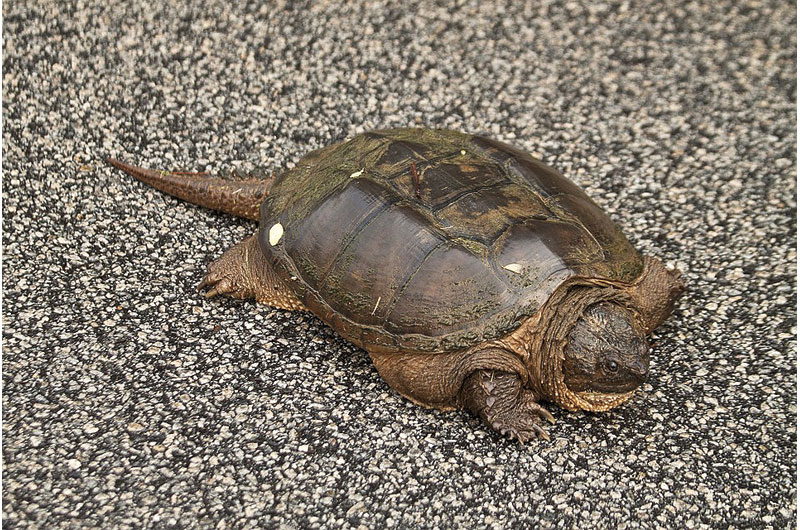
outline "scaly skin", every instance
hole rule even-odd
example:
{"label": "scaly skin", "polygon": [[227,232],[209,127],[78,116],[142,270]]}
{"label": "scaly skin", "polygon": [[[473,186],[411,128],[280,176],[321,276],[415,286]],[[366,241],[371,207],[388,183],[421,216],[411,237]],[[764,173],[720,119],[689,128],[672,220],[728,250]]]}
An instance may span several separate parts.
{"label": "scaly skin", "polygon": [[548,411],[537,403],[536,397],[530,390],[523,387],[522,382],[517,374],[492,370],[475,370],[464,382],[459,398],[461,406],[479,417],[495,430],[512,439],[518,440],[522,443],[538,438],[549,440],[549,435],[541,424],[544,419],[554,424],[554,418]]}
{"label": "scaly skin", "polygon": [[210,264],[206,274],[198,289],[208,288],[206,298],[222,294],[241,299],[254,299],[269,306],[289,310],[305,310],[303,304],[275,273],[271,269],[261,253],[256,236],[253,235],[227,250],[221,257]]}
{"label": "scaly skin", "polygon": [[107,162],[135,178],[161,191],[194,204],[233,215],[257,221],[259,217],[259,208],[269,191],[272,179],[247,178],[236,180],[231,180],[210,176],[204,173],[157,171],[133,166],[107,157]]}
{"label": "scaly skin", "polygon": [[[271,185],[272,178],[261,179],[252,177],[228,179],[211,176],[205,173],[159,171],[141,168],[108,158],[109,163],[135,178],[164,192],[194,204],[252,220],[259,220],[259,208]],[[253,299],[273,307],[290,310],[304,310],[303,305],[294,294],[270,268],[260,251],[256,237],[251,236],[228,250],[218,259],[210,264],[199,289],[208,288],[207,297],[223,294],[240,299]]]}
{"label": "scaly skin", "polygon": [[[520,241],[536,251],[531,255],[563,261],[567,255],[580,266],[568,280],[539,287],[551,291],[546,299],[531,298],[530,307],[540,307],[514,328],[510,320],[494,320],[490,329],[476,322],[460,336],[448,330],[455,315],[437,306],[421,312],[418,306],[449,281],[441,272],[474,265],[469,245],[462,251],[440,256],[441,265],[416,292],[417,300],[403,299],[391,307],[408,311],[388,328],[359,326],[369,316],[360,313],[358,305],[343,305],[334,310],[312,297],[314,286],[288,285],[295,258],[284,254],[286,242],[260,247],[258,233],[233,247],[211,264],[200,287],[209,289],[207,296],[225,294],[238,298],[252,298],[271,306],[292,310],[309,308],[349,340],[367,349],[379,373],[394,390],[419,404],[446,410],[465,407],[503,435],[522,441],[549,437],[541,424],[554,419],[538,402],[549,401],[569,410],[604,411],[624,403],[634,392],[607,392],[621,386],[605,382],[598,387],[594,380],[573,382],[574,392],[565,381],[564,348],[585,311],[592,303],[609,302],[626,309],[643,335],[650,332],[670,314],[684,287],[676,271],[668,271],[658,259],[641,257],[619,231],[578,187],[520,151],[491,140],[443,131],[403,130],[372,133],[310,154],[281,178],[226,179],[198,173],[152,171],[109,159],[109,163],[153,187],[189,202],[257,221],[264,202],[263,227],[274,227],[279,215],[287,216],[281,228],[319,236],[309,256],[311,264],[324,262],[320,249],[339,256],[342,239],[319,234],[320,226],[302,227],[302,221],[318,213],[319,202],[338,189],[332,204],[356,204],[339,212],[321,211],[327,226],[352,222],[354,215],[366,216],[390,194],[422,208],[401,216],[391,209],[398,223],[386,225],[387,234],[402,235],[397,226],[417,227],[412,233],[421,234],[439,221],[421,214],[436,205],[454,205],[458,199],[448,196],[453,181],[469,193],[487,187],[485,176],[494,179],[494,195],[485,199],[488,210],[453,210],[453,225],[472,230],[475,238],[504,228],[509,220],[534,220],[542,234],[552,236],[552,242],[573,246],[553,248],[538,243],[541,238],[519,236]],[[464,288],[467,283],[453,283],[439,305],[446,306],[455,299],[472,303],[484,295]],[[360,280],[372,273],[355,265],[334,278],[324,274],[326,282],[343,279]],[[421,164],[414,148],[446,157],[452,163]],[[430,260],[435,249],[443,248],[439,237],[429,236],[427,251],[413,259]],[[594,238],[584,239],[588,222],[607,244],[601,249]],[[395,285],[388,281],[376,294],[378,303]],[[508,169],[509,159],[518,173],[495,172],[497,163]],[[405,177],[383,182],[406,167]],[[368,244],[354,258],[372,255]],[[366,242],[385,246],[384,236]],[[573,346],[586,346],[586,340],[573,340]],[[612,261],[591,261],[609,255]],[[398,248],[409,242],[398,237]],[[420,141],[430,136],[427,149]],[[438,328],[430,323],[438,314]],[[363,265],[360,258],[346,262]],[[432,181],[431,173],[444,175]],[[414,278],[403,276],[405,285]],[[464,238],[449,235],[454,242]],[[610,373],[623,373],[612,367]]]}

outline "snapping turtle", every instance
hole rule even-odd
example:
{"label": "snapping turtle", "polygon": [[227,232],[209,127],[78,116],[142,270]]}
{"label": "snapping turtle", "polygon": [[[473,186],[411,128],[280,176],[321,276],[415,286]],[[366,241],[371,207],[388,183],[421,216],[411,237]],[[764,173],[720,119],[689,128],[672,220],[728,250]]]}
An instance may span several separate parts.
{"label": "snapping turtle", "polygon": [[684,287],[677,271],[668,270],[656,258],[640,256],[614,223],[578,186],[527,153],[491,139],[444,130],[392,129],[365,133],[306,155],[293,169],[274,177],[241,176],[213,177],[204,174],[145,170],[110,159],[110,163],[140,180],[186,201],[261,222],[258,231],[212,262],[200,286],[210,296],[224,294],[290,310],[309,310],[354,344],[368,351],[380,375],[391,387],[417,404],[442,409],[469,409],[497,431],[522,441],[549,436],[542,424],[554,418],[539,402],[551,401],[569,410],[605,411],[626,401],[649,374],[649,348],[645,337],[668,317]]}

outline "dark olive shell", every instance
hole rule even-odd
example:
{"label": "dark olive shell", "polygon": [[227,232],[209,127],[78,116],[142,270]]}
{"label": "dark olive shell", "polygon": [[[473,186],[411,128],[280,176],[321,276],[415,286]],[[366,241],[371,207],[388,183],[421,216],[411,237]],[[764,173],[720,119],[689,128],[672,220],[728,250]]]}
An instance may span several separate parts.
{"label": "dark olive shell", "polygon": [[445,130],[393,129],[366,133],[307,155],[291,170],[277,177],[261,209],[259,239],[264,255],[309,309],[352,342],[371,351],[452,351],[508,334],[537,311],[561,282],[576,275],[630,282],[642,271],[643,259],[607,215],[576,185],[551,168],[522,151],[490,139]]}

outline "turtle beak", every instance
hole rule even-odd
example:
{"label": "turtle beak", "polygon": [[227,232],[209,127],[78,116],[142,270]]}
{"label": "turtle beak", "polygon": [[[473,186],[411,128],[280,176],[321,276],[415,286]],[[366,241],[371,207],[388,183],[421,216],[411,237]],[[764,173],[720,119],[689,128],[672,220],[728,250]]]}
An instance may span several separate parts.
{"label": "turtle beak", "polygon": [[649,374],[649,362],[645,361],[636,361],[631,368],[631,373],[633,377],[638,383],[640,385],[647,381]]}

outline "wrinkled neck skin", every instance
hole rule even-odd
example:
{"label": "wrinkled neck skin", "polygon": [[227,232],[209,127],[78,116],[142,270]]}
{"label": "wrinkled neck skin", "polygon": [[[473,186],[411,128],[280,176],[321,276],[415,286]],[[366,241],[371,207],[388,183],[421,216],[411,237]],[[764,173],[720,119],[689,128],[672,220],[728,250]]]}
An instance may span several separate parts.
{"label": "wrinkled neck skin", "polygon": [[580,410],[598,412],[606,411],[627,401],[636,392],[616,393],[606,393],[586,391],[576,392],[569,389],[564,381],[564,350],[567,344],[570,332],[588,306],[603,301],[612,302],[631,307],[633,301],[626,293],[605,283],[592,284],[591,279],[563,285],[555,291],[541,311],[526,321],[513,333],[501,341],[504,347],[515,350],[523,359],[529,374],[528,386],[541,399],[553,402],[570,411]]}

